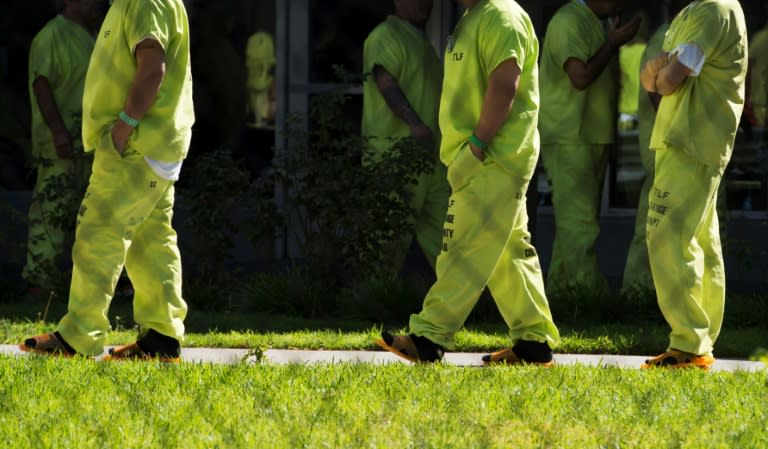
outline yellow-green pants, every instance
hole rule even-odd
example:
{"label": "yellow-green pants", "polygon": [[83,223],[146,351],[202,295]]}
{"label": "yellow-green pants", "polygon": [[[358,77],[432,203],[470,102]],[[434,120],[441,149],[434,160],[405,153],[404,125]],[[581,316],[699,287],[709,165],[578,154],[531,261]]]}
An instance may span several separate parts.
{"label": "yellow-green pants", "polygon": [[716,209],[718,187],[721,181],[722,174],[719,170],[702,164],[697,160],[681,151],[674,149],[656,150],[654,183],[650,195],[647,228],[647,239],[650,263],[660,309],[671,328],[669,348],[700,355],[711,354],[722,325],[725,299],[725,276]]}
{"label": "yellow-green pants", "polygon": [[427,294],[421,313],[411,316],[409,326],[412,333],[426,338],[449,349],[453,347],[455,334],[463,325],[487,284],[507,325],[513,343],[521,339],[544,342],[555,348],[559,341],[559,333],[552,319],[545,293],[538,256],[530,241],[530,235],[527,229],[526,191],[531,173],[512,174],[488,158],[482,163],[472,155],[468,147],[464,147],[448,168],[448,180],[452,190],[445,221],[443,250],[438,257],[436,268],[437,280]]}
{"label": "yellow-green pants", "polygon": [[393,270],[396,275],[401,270],[406,258],[411,241],[415,238],[430,265],[435,268],[436,260],[442,248],[442,235],[448,199],[450,195],[450,189],[446,179],[446,168],[442,163],[438,162],[431,173],[423,173],[417,178],[417,182],[412,189],[413,196],[410,203],[410,208],[414,211],[414,215],[411,219],[415,235],[409,235],[395,243],[393,266]]}
{"label": "yellow-green pants", "polygon": [[79,214],[73,253],[74,265],[67,313],[60,321],[57,329],[68,343],[79,353],[90,356],[101,354],[109,325],[107,313],[119,275],[124,265],[135,290],[133,305],[135,321],[143,332],[150,329],[182,341],[187,307],[181,296],[182,274],[176,233],[171,224],[174,195],[173,182],[158,177],[139,153],[129,149],[121,156],[112,145],[111,137],[108,132],[95,152],[93,171]]}
{"label": "yellow-green pants", "polygon": [[37,167],[37,177],[33,192],[28,216],[29,220],[26,263],[21,276],[31,285],[47,288],[57,288],[64,278],[62,269],[69,270],[68,261],[73,238],[78,206],[82,198],[91,171],[92,157],[79,151],[74,159],[62,159],[57,156],[54,149],[45,152],[46,156],[40,158]]}
{"label": "yellow-green pants", "polygon": [[595,245],[600,231],[599,221],[602,189],[608,158],[608,153],[606,145],[558,145],[542,145],[542,155],[543,163],[552,187],[552,200],[555,218],[555,236],[547,279],[548,288],[555,289],[576,285],[580,285],[601,290],[607,289],[609,283],[598,267]]}
{"label": "yellow-green pants", "polygon": [[[645,149],[640,152],[642,165],[645,172],[645,177],[640,192],[639,200],[633,235],[628,251],[623,278],[622,290],[628,292],[633,290],[646,291],[654,289],[653,278],[651,273],[646,240],[646,229],[648,218],[649,195],[654,179],[655,151]],[[723,247],[726,243],[727,225],[727,208],[725,182],[721,182],[718,190],[717,203],[717,212],[719,220],[720,237]]]}

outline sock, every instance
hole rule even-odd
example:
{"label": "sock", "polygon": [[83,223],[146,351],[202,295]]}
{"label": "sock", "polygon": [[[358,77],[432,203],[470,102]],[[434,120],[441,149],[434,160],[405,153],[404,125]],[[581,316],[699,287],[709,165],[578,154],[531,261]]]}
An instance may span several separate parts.
{"label": "sock", "polygon": [[519,340],[512,348],[516,356],[522,360],[529,363],[546,363],[552,361],[553,357],[553,352],[547,343],[540,343],[535,341]]}
{"label": "sock", "polygon": [[431,362],[442,360],[444,353],[444,348],[428,339],[425,337],[417,336],[413,334],[409,335],[417,349],[419,354],[419,358],[424,361]]}
{"label": "sock", "polygon": [[142,337],[138,339],[137,343],[141,350],[153,356],[179,357],[181,354],[181,349],[179,341],[174,338],[163,335],[152,329],[149,329]]}

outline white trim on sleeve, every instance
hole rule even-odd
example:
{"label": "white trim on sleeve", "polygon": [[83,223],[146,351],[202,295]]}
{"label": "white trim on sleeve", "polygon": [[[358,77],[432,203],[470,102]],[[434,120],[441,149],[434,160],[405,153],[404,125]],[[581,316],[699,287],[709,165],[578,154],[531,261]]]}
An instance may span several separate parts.
{"label": "white trim on sleeve", "polygon": [[696,43],[679,44],[670,54],[670,58],[676,54],[680,63],[689,68],[692,72],[689,76],[695,77],[699,75],[706,60],[706,57],[700,47]]}

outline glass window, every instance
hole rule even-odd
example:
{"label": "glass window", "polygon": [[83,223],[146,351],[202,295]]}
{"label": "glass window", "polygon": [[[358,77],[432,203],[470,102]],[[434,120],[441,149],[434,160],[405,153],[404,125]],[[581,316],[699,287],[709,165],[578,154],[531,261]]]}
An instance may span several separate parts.
{"label": "glass window", "polygon": [[340,0],[317,0],[311,2],[310,22],[310,81],[314,83],[327,83],[338,82],[333,66],[342,66],[349,74],[362,72],[363,43],[368,35],[393,9],[392,1]]}

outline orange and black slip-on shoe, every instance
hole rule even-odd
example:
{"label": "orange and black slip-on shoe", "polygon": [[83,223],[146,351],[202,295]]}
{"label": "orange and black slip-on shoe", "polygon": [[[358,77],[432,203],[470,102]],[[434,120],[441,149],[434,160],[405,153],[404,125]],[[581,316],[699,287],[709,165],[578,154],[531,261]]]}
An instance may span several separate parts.
{"label": "orange and black slip-on shoe", "polygon": [[442,360],[444,353],[444,348],[424,337],[417,336],[413,334],[403,335],[393,335],[386,331],[381,334],[382,338],[375,341],[378,346],[398,356],[414,363],[430,363]]}
{"label": "orange and black slip-on shoe", "polygon": [[708,371],[715,362],[715,358],[709,355],[698,355],[673,349],[671,349],[655,357],[646,360],[640,369],[663,368],[670,369],[697,368]]}

